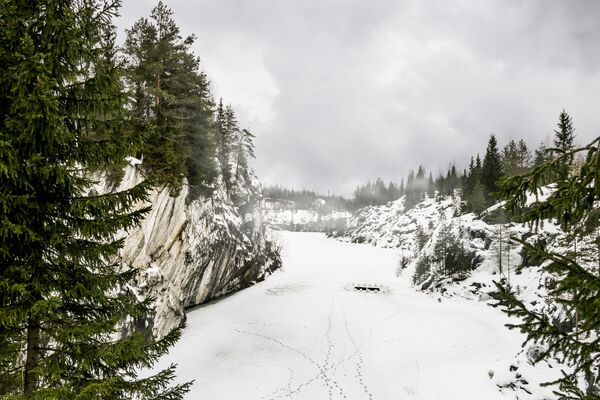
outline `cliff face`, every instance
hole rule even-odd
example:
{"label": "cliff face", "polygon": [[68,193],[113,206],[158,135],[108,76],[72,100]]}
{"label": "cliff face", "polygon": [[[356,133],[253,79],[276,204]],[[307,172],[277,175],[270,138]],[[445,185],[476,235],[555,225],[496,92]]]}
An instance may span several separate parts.
{"label": "cliff face", "polygon": [[[173,198],[167,188],[153,190],[149,197],[152,209],[141,226],[127,234],[121,254],[123,268],[133,268],[138,271],[136,281],[129,289],[140,299],[150,296],[155,299],[154,304],[155,314],[150,320],[139,322],[157,338],[162,337],[172,329],[180,325],[185,317],[185,308],[203,303],[241,289],[261,280],[280,265],[279,256],[266,237],[262,221],[262,201],[259,186],[255,185],[236,206],[220,184],[211,196],[186,203],[188,189],[185,185],[179,194]],[[125,176],[116,190],[123,190],[136,184],[143,178],[135,167],[131,166],[125,170]]]}

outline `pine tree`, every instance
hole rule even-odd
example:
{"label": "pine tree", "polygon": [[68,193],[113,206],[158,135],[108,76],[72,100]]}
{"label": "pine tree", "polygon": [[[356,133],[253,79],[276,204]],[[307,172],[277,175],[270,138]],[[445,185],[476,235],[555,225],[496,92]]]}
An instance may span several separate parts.
{"label": "pine tree", "polygon": [[[567,332],[554,324],[549,315],[531,309],[515,297],[510,288],[497,284],[501,298],[508,304],[507,313],[521,318],[521,323],[509,325],[510,328],[517,328],[527,335],[527,342],[535,342],[545,345],[547,350],[542,354],[540,361],[555,357],[573,367],[571,371],[550,384],[558,384],[561,391],[557,393],[560,399],[600,399],[600,391],[598,387],[600,364],[600,313],[598,306],[600,302],[600,278],[594,266],[582,264],[573,255],[556,253],[543,246],[537,246],[512,238],[540,260],[545,271],[555,277],[554,286],[549,293],[550,298],[562,306],[568,315],[577,316],[575,331]],[[536,226],[545,219],[555,218],[564,231],[579,235],[594,217],[600,197],[600,151],[600,136],[586,147],[559,154],[557,158],[535,168],[530,172],[503,181],[501,192],[509,210],[521,212],[521,219]],[[575,154],[585,154],[586,158],[579,173],[557,181],[555,190],[546,200],[524,209],[528,194],[537,192],[545,183],[547,174],[555,172],[557,167],[569,162]],[[587,380],[587,387],[581,388],[578,384],[578,377]]]}
{"label": "pine tree", "polygon": [[205,73],[196,72],[189,77],[187,86],[188,92],[187,97],[189,101],[181,103],[184,125],[185,138],[188,149],[186,162],[187,178],[190,189],[188,196],[188,200],[194,200],[202,194],[207,194],[212,190],[211,186],[217,176],[216,153],[216,125],[214,119],[214,102],[209,87],[209,83]]}
{"label": "pine tree", "polygon": [[[539,146],[535,151],[533,163],[533,168],[538,167],[547,163],[551,161],[553,157],[551,151],[547,147],[544,142],[541,142]],[[546,172],[546,176],[544,178],[544,183],[549,183],[552,179],[555,174],[554,173]]]}
{"label": "pine tree", "polygon": [[573,156],[561,157],[560,156],[564,154],[569,154],[574,148],[574,140],[575,138],[573,125],[571,117],[563,110],[559,116],[558,129],[554,131],[555,133],[554,143],[555,149],[553,150],[555,157],[559,156],[562,161],[556,164],[556,168],[557,178],[563,180],[568,177],[570,168],[573,163]]}
{"label": "pine tree", "polygon": [[498,190],[498,180],[503,176],[503,172],[501,159],[497,144],[496,136],[492,134],[489,139],[481,170],[481,181],[486,191],[485,195],[488,204],[492,203],[494,193]]}
{"label": "pine tree", "polygon": [[146,200],[148,185],[141,184],[122,192],[100,195],[86,194],[92,182],[88,172],[120,165],[130,140],[123,136],[122,125],[124,110],[120,71],[115,61],[113,17],[120,2],[58,0],[34,2],[16,0],[0,3],[0,186],[0,374],[0,396],[18,399],[180,399],[189,385],[167,387],[173,375],[173,367],[143,379],[138,378],[138,370],[152,365],[178,337],[180,331],[174,331],[162,340],[150,344],[141,332],[120,333],[119,325],[128,318],[142,318],[150,312],[148,300],[140,304],[125,288],[133,273],[119,270],[114,260],[123,242],[116,236],[140,223],[148,209],[132,210],[132,204]]}

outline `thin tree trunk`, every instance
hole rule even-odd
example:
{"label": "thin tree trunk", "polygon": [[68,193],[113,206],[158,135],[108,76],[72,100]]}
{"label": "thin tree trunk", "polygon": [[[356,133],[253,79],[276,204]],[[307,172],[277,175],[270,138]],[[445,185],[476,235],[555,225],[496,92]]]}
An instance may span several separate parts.
{"label": "thin tree trunk", "polygon": [[28,320],[27,331],[27,350],[23,381],[24,389],[24,394],[28,395],[34,392],[37,387],[38,381],[38,375],[32,370],[38,365],[40,358],[40,321],[37,319],[30,316]]}
{"label": "thin tree trunk", "polygon": [[160,93],[159,95],[160,89],[160,74],[157,74],[157,78],[156,87],[157,91],[156,98],[156,106],[158,107],[160,104]]}

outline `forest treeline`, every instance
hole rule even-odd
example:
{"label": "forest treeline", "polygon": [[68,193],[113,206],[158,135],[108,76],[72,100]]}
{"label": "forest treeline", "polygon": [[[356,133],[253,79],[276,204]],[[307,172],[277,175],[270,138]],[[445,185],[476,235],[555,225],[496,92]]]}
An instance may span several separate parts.
{"label": "forest treeline", "polygon": [[[352,201],[341,196],[333,194],[324,195],[311,190],[303,189],[297,190],[293,189],[289,189],[279,185],[274,185],[270,186],[266,186],[263,190],[264,197],[279,200],[283,200],[293,202],[295,208],[300,209],[325,209],[331,211],[340,211],[352,209]],[[320,205],[316,200],[324,200],[326,205]]]}
{"label": "forest treeline", "polygon": [[[562,154],[573,149],[575,145],[575,136],[572,118],[563,110],[559,116],[559,121],[554,132],[553,145],[549,146],[542,141],[535,150],[531,149],[523,139],[510,141],[501,148],[494,134],[490,135],[485,151],[476,154],[471,157],[467,168],[460,170],[456,167],[456,163],[451,163],[445,172],[435,176],[422,165],[415,169],[410,169],[406,178],[397,183],[393,181],[386,182],[381,178],[357,186],[351,199],[346,199],[340,196],[325,196],[309,190],[296,190],[275,186],[265,188],[265,194],[270,197],[294,201],[301,208],[308,208],[318,197],[333,203],[337,207],[352,211],[367,206],[382,205],[406,195],[405,204],[408,210],[428,196],[441,195],[452,195],[456,189],[459,189],[466,206],[466,211],[480,212],[495,203],[499,182],[503,178],[520,175],[557,158]],[[554,176],[547,176],[548,183],[559,175],[565,176],[573,166],[576,159],[561,162],[560,172],[554,172]]]}
{"label": "forest treeline", "polygon": [[[485,151],[472,156],[466,169],[458,170],[455,163],[450,164],[445,173],[440,173],[435,177],[421,165],[415,170],[409,170],[406,180],[402,179],[400,183],[389,182],[387,185],[380,177],[375,181],[360,185],[354,190],[353,203],[355,208],[371,205],[381,205],[406,195],[405,205],[409,210],[426,196],[433,196],[436,192],[441,195],[451,195],[456,189],[460,189],[468,211],[479,212],[492,205],[496,200],[495,196],[499,188],[499,181],[503,178],[520,175],[557,158],[565,152],[571,151],[575,146],[575,136],[572,118],[563,110],[559,116],[559,121],[554,133],[553,146],[549,147],[543,142],[532,152],[524,140],[510,140],[504,147],[500,147],[494,134],[490,136]],[[567,176],[576,160],[572,159],[562,160],[558,171],[546,177],[549,182],[555,178]]]}

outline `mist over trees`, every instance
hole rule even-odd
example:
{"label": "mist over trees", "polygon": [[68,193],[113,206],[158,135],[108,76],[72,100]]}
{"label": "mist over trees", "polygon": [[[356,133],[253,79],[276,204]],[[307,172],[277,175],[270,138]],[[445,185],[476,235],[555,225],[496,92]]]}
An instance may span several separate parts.
{"label": "mist over trees", "polygon": [[409,209],[428,196],[440,195],[445,196],[454,194],[455,190],[459,190],[466,205],[465,211],[479,213],[496,202],[499,189],[499,181],[503,178],[524,174],[541,165],[558,158],[561,160],[552,174],[546,177],[548,183],[557,179],[565,179],[576,160],[572,157],[559,157],[563,154],[569,153],[574,147],[575,139],[573,121],[564,110],[560,113],[552,148],[542,141],[533,152],[523,139],[511,140],[501,148],[495,135],[491,133],[485,150],[472,156],[463,171],[458,170],[455,163],[450,163],[445,171],[437,173],[435,179],[433,173],[420,164],[416,170],[410,169],[405,179],[401,179],[401,183],[397,184],[391,181],[387,184],[380,177],[375,181],[360,185],[354,190],[353,207],[358,208],[368,206],[379,205],[405,197],[405,208]]}
{"label": "mist over trees", "polygon": [[125,87],[128,98],[128,108],[127,129],[134,133],[139,155],[144,157],[144,165],[151,179],[158,185],[167,185],[176,195],[186,177],[190,188],[190,201],[214,188],[215,180],[220,175],[229,194],[235,196],[241,193],[240,189],[251,181],[250,159],[254,158],[253,135],[249,130],[240,128],[233,107],[223,104],[222,98],[216,106],[205,72],[200,71],[200,59],[191,52],[191,47],[196,39],[194,36],[182,37],[169,8],[160,1],[148,18],[141,18],[127,31],[123,50]]}
{"label": "mist over trees", "polygon": [[[329,211],[345,211],[353,209],[352,201],[340,196],[333,194],[320,194],[314,191],[303,189],[298,190],[290,189],[277,185],[267,186],[263,189],[264,196],[268,199],[290,201],[288,202],[293,202],[295,208],[300,209],[323,209]],[[325,201],[325,205],[319,205],[316,201],[320,199]]]}

